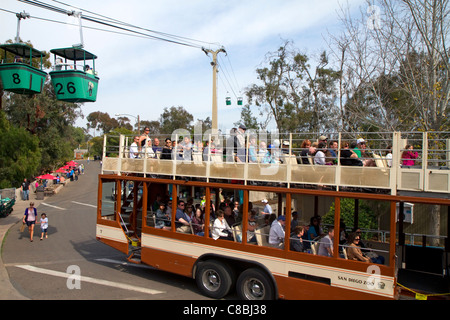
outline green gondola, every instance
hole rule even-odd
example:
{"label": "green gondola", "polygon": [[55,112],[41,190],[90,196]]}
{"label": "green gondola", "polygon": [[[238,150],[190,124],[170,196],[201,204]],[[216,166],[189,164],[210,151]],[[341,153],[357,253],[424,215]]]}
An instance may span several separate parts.
{"label": "green gondola", "polygon": [[[0,67],[0,80],[5,91],[21,94],[32,94],[39,93],[42,91],[47,75],[47,73],[42,70],[43,66],[43,53],[35,49],[28,45],[21,43],[15,43],[0,45],[0,50],[4,49],[4,58],[1,62]],[[36,59],[40,57],[40,68],[33,67],[33,59]],[[7,53],[11,53],[13,58],[8,58]]]}
{"label": "green gondola", "polygon": [[[52,83],[58,100],[69,102],[95,102],[97,97],[98,85],[99,78],[96,76],[95,67],[95,60],[97,56],[81,48],[74,47],[49,50],[55,57],[55,70],[50,72]],[[88,63],[92,59],[92,70]],[[79,60],[83,64],[76,64]]]}

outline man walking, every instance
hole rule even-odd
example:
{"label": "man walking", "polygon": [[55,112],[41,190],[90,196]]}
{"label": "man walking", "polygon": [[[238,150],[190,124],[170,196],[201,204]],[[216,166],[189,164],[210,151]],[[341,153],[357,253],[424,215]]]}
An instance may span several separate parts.
{"label": "man walking", "polygon": [[26,178],[25,178],[23,183],[22,184],[22,196],[24,201],[28,201],[29,199],[29,188],[30,184]]}

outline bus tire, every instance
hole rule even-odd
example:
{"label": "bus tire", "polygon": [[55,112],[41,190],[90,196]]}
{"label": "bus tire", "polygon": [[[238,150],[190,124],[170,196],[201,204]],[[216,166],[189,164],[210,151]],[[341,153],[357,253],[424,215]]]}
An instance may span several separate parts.
{"label": "bus tire", "polygon": [[271,280],[267,274],[263,271],[257,268],[249,268],[241,273],[237,281],[236,286],[236,290],[238,295],[240,299],[245,300],[273,300],[275,297],[275,290]]}
{"label": "bus tire", "polygon": [[203,294],[209,297],[217,299],[221,299],[228,294],[231,288],[233,283],[232,274],[231,270],[225,265],[217,261],[209,260],[204,262],[199,263],[196,273],[196,282],[199,289]]}

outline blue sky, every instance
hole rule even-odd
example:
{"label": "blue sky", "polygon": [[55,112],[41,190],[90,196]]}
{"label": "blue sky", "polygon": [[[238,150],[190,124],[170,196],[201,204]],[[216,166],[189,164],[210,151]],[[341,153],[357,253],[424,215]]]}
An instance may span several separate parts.
{"label": "blue sky", "polygon": [[[240,118],[240,109],[237,105],[235,95],[243,95],[246,87],[257,82],[255,70],[263,63],[266,54],[277,49],[285,39],[292,40],[296,48],[312,56],[327,48],[326,40],[328,32],[334,33],[339,29],[338,12],[341,5],[347,5],[346,1],[330,0],[311,1],[307,0],[230,0],[226,1],[208,0],[153,0],[149,1],[129,0],[68,0],[62,2],[145,28],[199,40],[221,46],[227,50],[227,56],[219,54],[219,62],[225,69],[219,71],[218,90],[218,121],[220,129],[227,131]],[[118,113],[139,115],[142,120],[157,120],[165,107],[182,106],[198,120],[211,116],[212,96],[212,69],[209,58],[200,49],[182,46],[165,42],[84,29],[83,34],[85,49],[97,55],[96,68],[100,77],[98,97],[96,103],[86,103],[81,107],[85,116],[94,111],[108,112],[111,117]],[[30,40],[38,50],[45,50],[69,46],[80,42],[79,31],[76,27],[33,19],[22,20],[20,37],[25,41]],[[51,19],[71,23],[77,23],[73,18],[13,0],[1,0],[0,8],[17,12],[26,11],[33,17]],[[0,42],[15,38],[17,21],[14,15],[0,11]],[[365,0],[351,0],[351,7],[356,10],[365,6]],[[226,107],[225,98],[228,94],[233,98],[233,104]],[[69,9],[60,3],[49,0],[44,1],[53,5]],[[85,120],[79,119],[75,125],[85,126]],[[102,26],[91,24],[83,21],[83,25],[103,28]],[[212,50],[218,49],[217,45],[211,45]]]}

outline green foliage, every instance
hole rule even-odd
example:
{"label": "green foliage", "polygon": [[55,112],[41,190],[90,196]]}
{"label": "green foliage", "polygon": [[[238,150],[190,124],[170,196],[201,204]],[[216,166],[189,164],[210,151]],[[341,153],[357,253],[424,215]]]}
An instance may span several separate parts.
{"label": "green foliage", "polygon": [[161,126],[160,128],[160,132],[166,134],[172,134],[175,130],[180,129],[185,129],[191,132],[193,131],[192,123],[194,119],[192,115],[181,106],[177,107],[173,106],[169,108],[164,108],[164,110],[160,117],[160,122]]}
{"label": "green foliage", "polygon": [[334,124],[334,118],[333,109],[337,95],[336,84],[341,74],[328,66],[329,62],[326,52],[323,52],[315,63],[315,67],[311,65],[310,59],[306,54],[298,53],[290,41],[286,41],[276,52],[268,53],[266,62],[267,66],[256,70],[260,84],[253,84],[247,88],[246,93],[249,101],[260,108],[261,115],[265,114],[273,117],[280,132],[292,132],[296,131],[311,132],[325,131]]}
{"label": "green foliage", "polygon": [[[358,227],[362,229],[377,229],[377,215],[371,204],[367,201],[363,200],[359,200]],[[341,198],[340,205],[341,203],[340,211],[340,215],[344,222],[347,227],[353,227],[354,225],[355,199],[345,198]],[[324,224],[334,224],[335,206],[334,202],[329,211],[322,219]]]}
{"label": "green foliage", "polygon": [[39,169],[41,158],[41,153],[39,147],[39,139],[35,136],[32,135],[23,128],[16,127],[9,124],[3,111],[0,111],[0,189],[5,188],[18,187],[24,178],[31,178]]}

